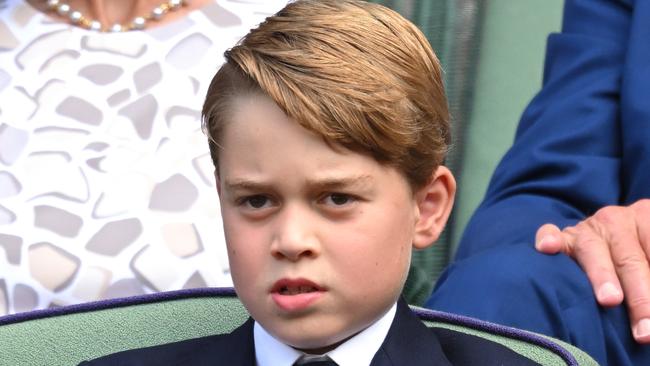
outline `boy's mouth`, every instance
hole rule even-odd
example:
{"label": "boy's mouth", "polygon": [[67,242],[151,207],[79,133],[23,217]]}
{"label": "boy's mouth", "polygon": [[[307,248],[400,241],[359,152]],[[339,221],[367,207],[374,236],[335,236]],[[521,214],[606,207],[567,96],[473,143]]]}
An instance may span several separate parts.
{"label": "boy's mouth", "polygon": [[295,295],[304,293],[308,293],[317,291],[318,290],[314,287],[310,286],[295,286],[297,287],[282,286],[278,292],[282,295]]}
{"label": "boy's mouth", "polygon": [[274,284],[270,292],[286,296],[298,295],[303,294],[324,291],[321,287],[311,281],[304,279],[281,279]]}
{"label": "boy's mouth", "polygon": [[301,312],[309,308],[325,294],[326,290],[313,282],[305,279],[281,279],[274,284],[271,289],[271,297],[277,306],[284,311],[290,313]]}

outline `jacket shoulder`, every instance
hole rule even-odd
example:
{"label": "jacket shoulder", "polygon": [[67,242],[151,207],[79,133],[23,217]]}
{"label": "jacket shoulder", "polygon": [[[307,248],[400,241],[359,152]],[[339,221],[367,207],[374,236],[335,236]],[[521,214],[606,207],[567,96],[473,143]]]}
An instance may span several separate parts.
{"label": "jacket shoulder", "polygon": [[446,328],[433,327],[428,329],[436,335],[444,353],[452,365],[511,365],[515,366],[536,365],[540,364],[518,353],[503,345],[485,338],[480,337]]}

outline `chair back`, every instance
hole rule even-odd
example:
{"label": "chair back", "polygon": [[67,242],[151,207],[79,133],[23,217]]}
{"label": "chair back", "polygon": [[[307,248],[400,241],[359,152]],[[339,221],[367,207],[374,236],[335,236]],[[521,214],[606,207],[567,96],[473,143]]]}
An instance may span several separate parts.
{"label": "chair back", "polygon": [[[0,366],[64,366],[75,365],[82,361],[125,350],[150,346],[216,334],[229,333],[248,318],[248,313],[231,288],[205,288],[159,293],[34,311],[0,317]],[[501,344],[543,365],[597,365],[589,356],[576,348],[554,339],[473,319],[421,308],[412,309],[429,327],[443,327],[481,337]]]}

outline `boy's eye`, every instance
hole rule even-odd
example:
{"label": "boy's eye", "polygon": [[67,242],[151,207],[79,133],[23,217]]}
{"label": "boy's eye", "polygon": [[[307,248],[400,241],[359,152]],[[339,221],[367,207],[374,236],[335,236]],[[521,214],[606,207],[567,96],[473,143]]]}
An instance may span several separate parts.
{"label": "boy's eye", "polygon": [[341,193],[331,193],[324,197],[324,203],[329,204],[336,206],[340,206],[344,205],[349,204],[355,201],[354,197],[351,196],[347,194]]}
{"label": "boy's eye", "polygon": [[254,196],[245,197],[242,201],[243,204],[251,208],[258,209],[262,208],[266,206],[270,203],[269,198],[263,195],[252,195]]}

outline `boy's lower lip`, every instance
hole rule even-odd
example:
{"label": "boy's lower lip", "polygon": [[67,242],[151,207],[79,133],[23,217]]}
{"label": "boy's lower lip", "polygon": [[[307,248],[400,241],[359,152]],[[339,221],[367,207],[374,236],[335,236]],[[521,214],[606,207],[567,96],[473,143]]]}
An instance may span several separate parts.
{"label": "boy's lower lip", "polygon": [[291,312],[303,310],[309,307],[313,303],[319,299],[325,292],[319,291],[315,291],[311,292],[303,293],[291,295],[284,295],[277,292],[272,293],[272,298],[278,307],[285,311]]}

